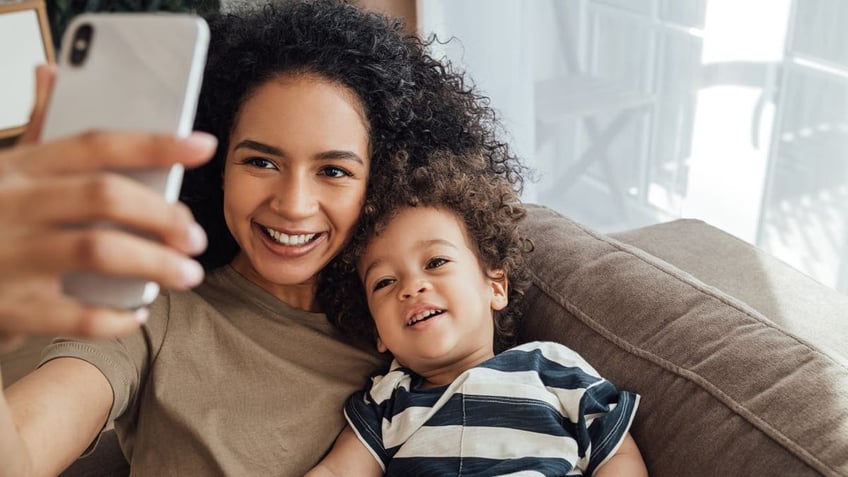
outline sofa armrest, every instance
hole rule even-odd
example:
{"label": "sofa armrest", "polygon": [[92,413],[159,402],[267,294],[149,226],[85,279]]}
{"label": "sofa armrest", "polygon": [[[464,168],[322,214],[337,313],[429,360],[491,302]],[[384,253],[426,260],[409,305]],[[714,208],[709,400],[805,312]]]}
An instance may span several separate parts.
{"label": "sofa armrest", "polygon": [[[652,476],[705,475],[739,475],[848,476],[848,371],[845,364],[811,340],[800,338],[739,299],[720,291],[718,281],[714,287],[638,248],[594,232],[544,207],[531,206],[523,229],[537,246],[529,261],[533,285],[527,293],[521,335],[524,340],[556,340],[577,351],[618,387],[638,392],[643,398],[632,429]],[[696,239],[705,243],[692,252],[677,248],[692,239],[670,233],[666,257],[673,262],[675,248],[688,262],[690,253],[703,254],[714,245],[709,234]],[[826,319],[818,312],[805,317],[809,321]],[[721,280],[726,279],[720,267],[712,270]],[[805,281],[790,269],[791,281]],[[723,256],[706,256],[705,260],[723,261]]]}

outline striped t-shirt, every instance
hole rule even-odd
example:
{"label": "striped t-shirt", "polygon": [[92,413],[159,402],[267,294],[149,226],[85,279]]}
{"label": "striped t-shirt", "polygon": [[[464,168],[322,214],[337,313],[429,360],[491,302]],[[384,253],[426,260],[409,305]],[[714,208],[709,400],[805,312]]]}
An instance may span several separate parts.
{"label": "striped t-shirt", "polygon": [[372,378],[370,389],[352,394],[345,407],[345,416],[357,435],[382,466],[387,475],[479,476],[506,475],[538,476],[590,475],[615,452],[629,428],[639,402],[639,396],[629,392],[619,392],[575,352],[560,344],[549,342],[532,342],[510,349],[461,374],[450,385],[437,388],[421,389],[423,378],[393,361],[388,374]]}

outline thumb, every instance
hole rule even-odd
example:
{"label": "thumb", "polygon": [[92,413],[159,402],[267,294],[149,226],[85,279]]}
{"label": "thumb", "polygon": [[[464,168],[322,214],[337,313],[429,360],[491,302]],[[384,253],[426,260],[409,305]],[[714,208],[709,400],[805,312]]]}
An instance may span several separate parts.
{"label": "thumb", "polygon": [[18,143],[23,144],[36,143],[39,139],[44,121],[46,111],[55,81],[56,73],[56,69],[55,65],[42,64],[36,67],[35,73],[36,85],[36,95],[35,102],[27,129],[21,135]]}

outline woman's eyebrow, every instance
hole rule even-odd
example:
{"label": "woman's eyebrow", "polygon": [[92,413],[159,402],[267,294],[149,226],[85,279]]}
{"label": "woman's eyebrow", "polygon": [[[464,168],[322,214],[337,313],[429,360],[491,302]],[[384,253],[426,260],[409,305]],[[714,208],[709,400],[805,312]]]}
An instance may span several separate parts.
{"label": "woman's eyebrow", "polygon": [[[233,150],[237,150],[243,148],[251,149],[263,153],[284,158],[285,154],[281,149],[267,144],[252,140],[247,139],[241,141],[235,146]],[[331,150],[322,152],[316,155],[315,159],[320,160],[351,160],[363,165],[365,164],[364,160],[358,155],[352,151],[340,150]]]}
{"label": "woman's eyebrow", "polygon": [[333,150],[320,153],[316,156],[316,159],[323,160],[351,160],[359,163],[365,166],[364,160],[360,156],[355,153],[351,151],[341,150]]}
{"label": "woman's eyebrow", "polygon": [[281,157],[284,155],[283,151],[273,146],[268,145],[263,143],[252,140],[246,139],[238,143],[233,149],[234,151],[242,148],[246,148],[250,149],[267,154]]}

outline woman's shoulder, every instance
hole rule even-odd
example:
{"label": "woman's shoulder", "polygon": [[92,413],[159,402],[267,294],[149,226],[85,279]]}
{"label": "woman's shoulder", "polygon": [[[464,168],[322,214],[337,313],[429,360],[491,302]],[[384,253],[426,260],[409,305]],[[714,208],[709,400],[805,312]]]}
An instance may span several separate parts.
{"label": "woman's shoulder", "polygon": [[240,293],[237,278],[232,276],[235,272],[227,265],[207,272],[203,282],[195,288],[188,290],[162,290],[157,298],[151,305],[151,316],[154,312],[169,314],[176,308],[191,307],[209,307],[216,308],[225,303],[245,300],[244,294]]}
{"label": "woman's shoulder", "polygon": [[149,316],[146,326],[153,342],[164,342],[169,334],[175,333],[174,327],[180,328],[191,327],[192,322],[203,320],[221,316],[223,304],[233,300],[226,298],[235,294],[224,290],[217,275],[221,274],[216,270],[208,274],[201,284],[191,290],[176,290],[162,289],[157,297],[149,306]]}

